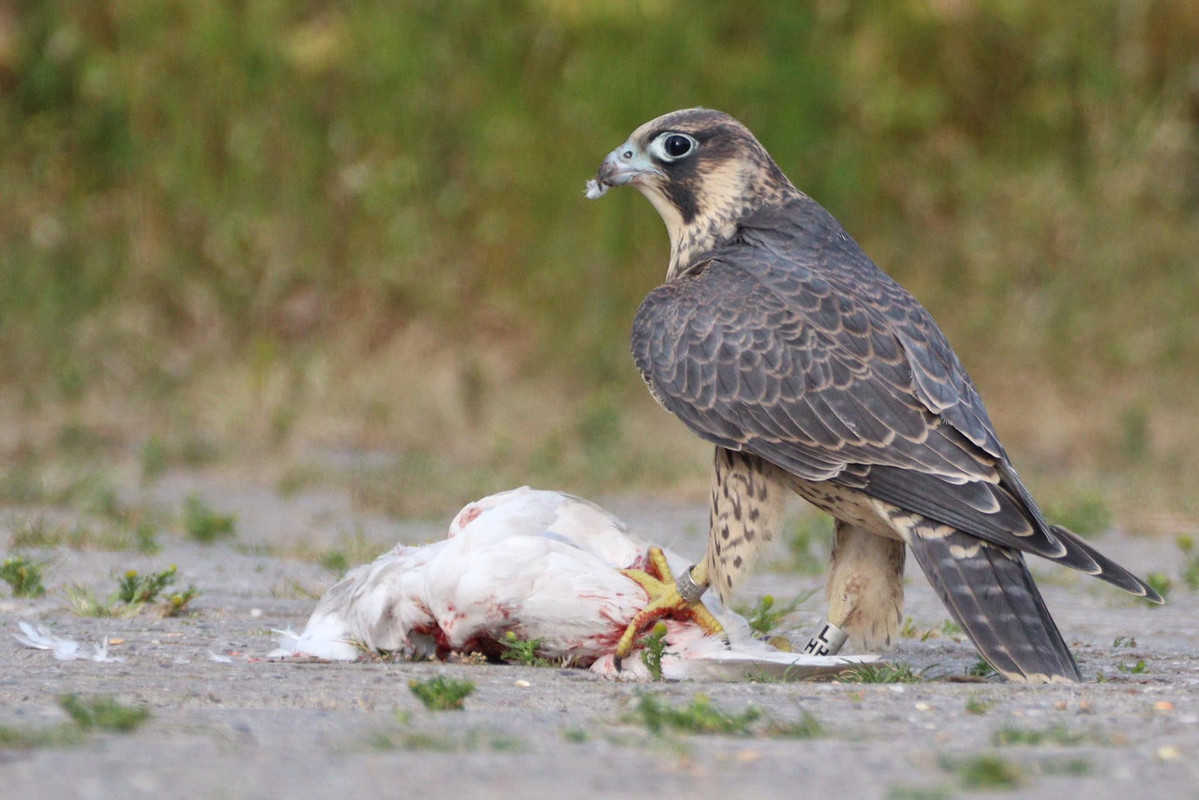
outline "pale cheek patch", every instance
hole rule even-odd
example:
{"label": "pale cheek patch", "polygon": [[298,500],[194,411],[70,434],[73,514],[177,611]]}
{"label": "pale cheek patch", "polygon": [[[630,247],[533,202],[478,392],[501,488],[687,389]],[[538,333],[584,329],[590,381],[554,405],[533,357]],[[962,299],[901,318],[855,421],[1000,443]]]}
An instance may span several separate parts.
{"label": "pale cheek patch", "polygon": [[587,180],[585,195],[586,199],[597,199],[603,196],[611,186],[605,183],[601,183],[594,179]]}

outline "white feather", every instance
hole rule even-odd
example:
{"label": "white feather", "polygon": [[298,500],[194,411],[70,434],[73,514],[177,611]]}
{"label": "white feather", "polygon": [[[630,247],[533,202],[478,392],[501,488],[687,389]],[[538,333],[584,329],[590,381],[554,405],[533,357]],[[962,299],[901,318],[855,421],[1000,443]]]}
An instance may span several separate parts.
{"label": "white feather", "polygon": [[100,644],[84,645],[77,641],[54,635],[40,625],[34,625],[24,621],[18,621],[20,632],[12,634],[18,642],[28,648],[51,651],[55,659],[64,661],[77,660],[91,660],[97,662],[124,662],[123,658],[108,655],[107,637],[103,638]]}

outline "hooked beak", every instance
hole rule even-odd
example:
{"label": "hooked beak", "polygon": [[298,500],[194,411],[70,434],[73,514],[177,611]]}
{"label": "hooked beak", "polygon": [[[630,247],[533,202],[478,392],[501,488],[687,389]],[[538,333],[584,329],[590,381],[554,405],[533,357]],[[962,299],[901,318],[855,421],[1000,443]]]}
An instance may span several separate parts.
{"label": "hooked beak", "polygon": [[596,199],[602,196],[609,188],[629,184],[638,185],[648,176],[664,177],[662,170],[655,166],[647,155],[629,141],[608,154],[601,165],[595,179],[588,181],[586,195],[590,199]]}

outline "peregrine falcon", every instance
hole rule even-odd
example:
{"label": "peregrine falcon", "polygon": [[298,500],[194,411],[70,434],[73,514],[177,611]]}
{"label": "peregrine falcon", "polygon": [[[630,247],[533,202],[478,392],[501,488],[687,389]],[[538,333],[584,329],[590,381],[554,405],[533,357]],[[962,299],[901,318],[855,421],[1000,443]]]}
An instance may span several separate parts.
{"label": "peregrine falcon", "polygon": [[933,318],[913,296],[875,266],[837,220],[792,184],[748,128],[724,113],[695,107],[648,121],[605,158],[586,194],[594,199],[613,186],[633,185],[651,202],[667,226],[671,251],[665,282],[646,297],[634,320],[630,347],[642,376],[659,403],[715,448],[708,547],[703,560],[678,578],[678,592],[655,602],[693,609],[709,583],[726,599],[779,528],[784,498],[792,491],[837,518],[828,579],[828,630],[865,649],[890,647],[902,620],[905,544],[951,614],[987,661],[1008,679],[1033,682],[1080,681],[1079,669],[1046,607],[1023,559],[1028,552],[1103,579],[1135,595],[1163,602],[1153,589],[1070,531],[1048,522],[1017,475],[996,434],[977,390]]}

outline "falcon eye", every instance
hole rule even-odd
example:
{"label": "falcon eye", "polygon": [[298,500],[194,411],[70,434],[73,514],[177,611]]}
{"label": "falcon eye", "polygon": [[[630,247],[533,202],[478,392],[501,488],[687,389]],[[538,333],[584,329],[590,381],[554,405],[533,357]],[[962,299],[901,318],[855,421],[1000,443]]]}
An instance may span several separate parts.
{"label": "falcon eye", "polygon": [[665,140],[664,149],[667,154],[674,158],[680,158],[690,151],[692,145],[690,140],[680,135],[672,135]]}
{"label": "falcon eye", "polygon": [[670,162],[679,160],[691,154],[698,147],[698,142],[691,136],[680,133],[667,133],[656,138],[651,145],[650,151],[661,160]]}

